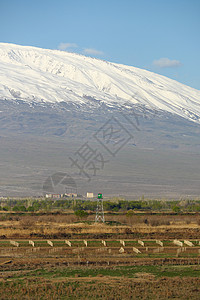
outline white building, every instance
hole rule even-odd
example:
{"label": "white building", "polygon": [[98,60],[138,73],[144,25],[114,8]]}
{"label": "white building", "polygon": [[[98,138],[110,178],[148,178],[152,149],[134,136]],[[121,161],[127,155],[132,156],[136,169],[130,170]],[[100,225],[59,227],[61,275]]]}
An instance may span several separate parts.
{"label": "white building", "polygon": [[77,193],[65,193],[64,196],[68,197],[75,198],[77,197]]}
{"label": "white building", "polygon": [[54,198],[59,199],[63,197],[63,194],[46,194],[45,197],[48,198]]}
{"label": "white building", "polygon": [[93,193],[89,192],[87,192],[87,198],[93,198],[94,197]]}

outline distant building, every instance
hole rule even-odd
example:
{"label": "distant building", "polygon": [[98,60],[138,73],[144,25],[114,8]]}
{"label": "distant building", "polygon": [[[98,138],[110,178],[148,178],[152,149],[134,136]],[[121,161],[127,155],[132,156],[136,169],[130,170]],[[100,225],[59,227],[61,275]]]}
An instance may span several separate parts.
{"label": "distant building", "polygon": [[93,198],[94,196],[94,194],[90,192],[87,192],[87,198]]}
{"label": "distant building", "polygon": [[64,196],[68,197],[75,198],[77,197],[77,193],[65,193]]}
{"label": "distant building", "polygon": [[59,199],[63,197],[63,194],[46,194],[47,195],[44,197],[49,198]]}
{"label": "distant building", "polygon": [[48,198],[52,198],[52,194],[46,194],[45,197]]}
{"label": "distant building", "polygon": [[63,197],[63,194],[52,194],[52,198],[54,198],[59,199]]}

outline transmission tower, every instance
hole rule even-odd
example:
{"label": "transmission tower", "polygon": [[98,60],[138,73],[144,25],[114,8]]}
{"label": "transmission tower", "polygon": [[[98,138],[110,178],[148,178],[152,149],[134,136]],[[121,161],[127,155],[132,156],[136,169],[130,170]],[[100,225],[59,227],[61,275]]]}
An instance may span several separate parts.
{"label": "transmission tower", "polygon": [[104,216],[103,205],[103,197],[101,193],[99,193],[97,199],[97,205],[96,212],[95,223],[105,222]]}

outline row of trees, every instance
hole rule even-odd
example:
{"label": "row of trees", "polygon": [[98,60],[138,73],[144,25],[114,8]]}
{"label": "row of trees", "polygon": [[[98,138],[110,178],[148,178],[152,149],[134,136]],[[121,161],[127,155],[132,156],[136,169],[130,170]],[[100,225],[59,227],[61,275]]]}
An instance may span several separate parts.
{"label": "row of trees", "polygon": [[[54,200],[34,199],[14,200],[10,199],[0,203],[1,206],[0,209],[5,211],[26,212],[51,211],[62,211],[67,210],[80,211],[90,211],[95,212],[97,203],[96,201],[84,200]],[[191,212],[200,212],[200,201],[190,200],[175,201],[153,200],[141,200],[137,201],[117,200],[113,201],[104,201],[104,210],[112,212],[135,211],[141,210],[142,211],[172,211],[177,213],[182,211]]]}

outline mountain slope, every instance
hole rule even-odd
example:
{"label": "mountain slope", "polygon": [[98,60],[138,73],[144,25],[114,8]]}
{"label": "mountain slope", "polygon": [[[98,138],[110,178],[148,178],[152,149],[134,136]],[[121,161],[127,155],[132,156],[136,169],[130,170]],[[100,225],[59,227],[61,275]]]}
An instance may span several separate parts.
{"label": "mountain slope", "polygon": [[37,103],[41,105],[59,103],[63,102],[68,104],[77,105],[87,110],[97,107],[103,103],[108,107],[119,107],[124,104],[144,106],[151,109],[160,109],[180,116],[198,123],[200,123],[200,91],[194,89],[160,75],[144,70],[136,68],[95,59],[72,53],[64,52],[56,50],[49,50],[32,47],[21,46],[12,44],[0,43],[0,100],[7,100],[24,101],[31,106]]}
{"label": "mountain slope", "polygon": [[[137,68],[111,63],[72,53],[6,44],[0,44],[0,196],[18,196],[41,195],[43,191],[43,184],[50,175],[59,172],[66,173],[76,180],[79,194],[84,194],[88,191],[99,192],[112,195],[120,194],[127,195],[137,199],[143,195],[150,197],[194,197],[200,194],[199,176],[200,172],[200,92],[168,78]],[[92,149],[100,151],[105,160],[105,167],[100,165],[94,177],[90,168],[92,179],[90,183],[72,163],[69,157],[73,158],[85,144],[89,144]]]}

